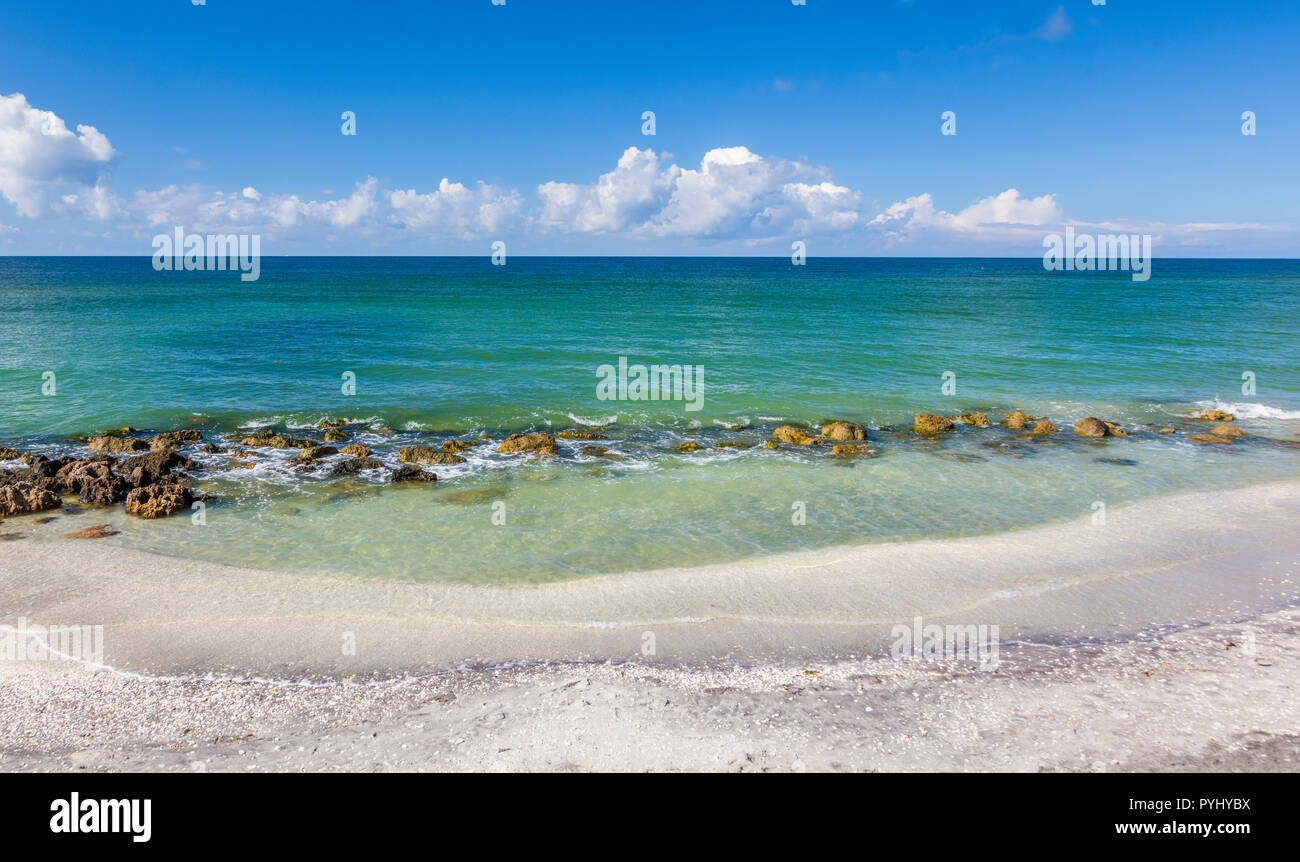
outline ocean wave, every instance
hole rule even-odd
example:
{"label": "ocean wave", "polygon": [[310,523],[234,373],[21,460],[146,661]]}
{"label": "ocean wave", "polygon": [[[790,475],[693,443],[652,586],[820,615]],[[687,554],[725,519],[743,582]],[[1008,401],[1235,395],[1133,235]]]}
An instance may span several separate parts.
{"label": "ocean wave", "polygon": [[1300,419],[1300,410],[1288,410],[1256,402],[1227,402],[1217,399],[1196,402],[1198,406],[1208,409],[1222,410],[1233,414],[1239,419],[1260,419],[1291,420]]}
{"label": "ocean wave", "polygon": [[571,420],[578,424],[590,427],[601,427],[615,424],[618,420],[618,414],[605,418],[591,418],[579,416],[571,412],[566,414]]}

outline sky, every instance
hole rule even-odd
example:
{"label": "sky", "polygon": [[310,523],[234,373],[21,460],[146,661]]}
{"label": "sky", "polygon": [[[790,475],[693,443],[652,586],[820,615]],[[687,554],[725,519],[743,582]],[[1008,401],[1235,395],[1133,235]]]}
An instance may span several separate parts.
{"label": "sky", "polygon": [[[171,232],[260,234],[262,254],[487,254],[497,240],[520,255],[788,255],[799,240],[810,255],[1041,256],[1044,235],[1063,230],[1152,234],[1157,257],[1296,257],[1300,244],[1300,4],[1292,0],[1009,0],[993,3],[944,0],[658,0],[654,3],[566,0],[270,3],[239,0],[39,3],[0,0],[0,254],[152,254],[154,235]],[[1242,134],[1245,111],[1254,112],[1255,135]],[[355,135],[342,134],[347,110],[355,114]],[[646,111],[654,112],[654,135],[644,134]]]}

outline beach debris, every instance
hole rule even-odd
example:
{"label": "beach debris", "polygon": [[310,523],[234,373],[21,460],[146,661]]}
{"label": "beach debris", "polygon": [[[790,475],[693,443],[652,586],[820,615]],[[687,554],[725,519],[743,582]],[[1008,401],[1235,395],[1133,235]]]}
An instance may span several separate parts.
{"label": "beach debris", "polygon": [[23,514],[56,508],[62,505],[62,499],[54,492],[30,481],[21,480],[0,486],[0,517]]}
{"label": "beach debris", "polygon": [[422,463],[447,465],[465,463],[466,459],[457,455],[427,446],[409,446],[400,450],[398,454],[398,462],[403,463]]}
{"label": "beach debris", "polygon": [[555,455],[558,451],[558,445],[554,437],[544,432],[537,432],[532,434],[512,433],[499,445],[497,452],[504,454],[527,453],[537,455]]}
{"label": "beach debris", "polygon": [[835,420],[824,425],[821,430],[824,437],[832,441],[864,441],[868,439],[865,427],[857,423],[840,420]]}
{"label": "beach debris", "polygon": [[919,434],[928,435],[950,431],[955,427],[954,422],[948,418],[934,414],[917,414],[914,419],[913,431]]}
{"label": "beach debris", "polygon": [[800,446],[817,445],[822,441],[804,429],[789,425],[784,425],[774,429],[772,437],[773,441],[782,442]]}
{"label": "beach debris", "polygon": [[102,538],[117,535],[119,531],[106,524],[102,524],[89,527],[78,531],[67,533],[64,537],[70,539],[91,539]]}

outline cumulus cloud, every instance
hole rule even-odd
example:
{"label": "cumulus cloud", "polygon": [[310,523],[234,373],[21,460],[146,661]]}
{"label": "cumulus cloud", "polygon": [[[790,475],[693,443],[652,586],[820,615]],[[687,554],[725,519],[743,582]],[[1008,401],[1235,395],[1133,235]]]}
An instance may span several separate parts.
{"label": "cumulus cloud", "polygon": [[436,190],[426,193],[419,193],[412,189],[388,192],[388,202],[393,212],[390,221],[392,225],[466,239],[500,231],[513,224],[523,207],[523,200],[516,190],[479,182],[473,190],[460,183],[442,178]]}
{"label": "cumulus cloud", "polygon": [[698,168],[682,168],[649,149],[627,148],[613,171],[600,176],[594,185],[551,182],[537,187],[542,206],[539,223],[542,227],[584,233],[629,232],[646,236],[710,239],[760,239],[796,234],[846,230],[859,222],[859,194],[832,182],[827,169],[777,158],[759,156],[743,146],[712,149],[705,153]]}
{"label": "cumulus cloud", "polygon": [[0,195],[15,206],[20,214],[30,218],[40,217],[48,208],[76,212],[97,219],[106,219],[116,212],[114,200],[108,190],[108,170],[119,156],[106,137],[93,126],[77,125],[75,134],[57,114],[32,107],[21,92],[0,97]]}
{"label": "cumulus cloud", "polygon": [[1049,194],[1033,198],[1022,198],[1019,191],[1013,188],[996,195],[984,198],[955,213],[937,209],[929,192],[893,204],[874,217],[869,224],[883,229],[893,241],[904,241],[917,238],[922,232],[937,230],[994,239],[1014,238],[1019,233],[1040,233],[1044,227],[1060,224],[1066,217],[1053,196]]}

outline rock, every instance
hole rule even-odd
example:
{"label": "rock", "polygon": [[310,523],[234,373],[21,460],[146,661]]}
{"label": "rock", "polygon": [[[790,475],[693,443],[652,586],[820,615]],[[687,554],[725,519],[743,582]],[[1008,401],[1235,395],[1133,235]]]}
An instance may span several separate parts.
{"label": "rock", "polygon": [[744,430],[750,427],[746,424],[736,424],[732,425],[726,426],[726,430],[732,432],[736,432]]}
{"label": "rock", "polygon": [[1223,424],[1216,426],[1209,431],[1210,434],[1225,437],[1241,437],[1248,436],[1247,432],[1233,425]]}
{"label": "rock", "polygon": [[465,463],[466,459],[457,455],[426,446],[410,446],[400,450],[398,457],[399,462],[406,463],[451,464]]}
{"label": "rock", "polygon": [[243,446],[281,449],[296,448],[309,448],[319,444],[311,440],[284,435],[273,434],[269,435],[258,434],[246,437],[240,441]]}
{"label": "rock", "polygon": [[1104,457],[1093,459],[1099,463],[1105,463],[1120,466],[1137,466],[1138,464],[1137,460],[1122,458],[1108,458]]}
{"label": "rock", "polygon": [[451,439],[442,443],[441,447],[444,452],[456,453],[468,451],[472,448],[471,445],[455,439]]}
{"label": "rock", "polygon": [[558,445],[553,437],[543,431],[531,434],[514,433],[508,436],[500,445],[497,450],[500,453],[508,454],[524,452],[540,455],[547,454],[554,454],[558,452]]}
{"label": "rock", "polygon": [[1158,429],[1156,433],[1163,434],[1172,434],[1176,433],[1175,429],[1171,427],[1167,427]]}
{"label": "rock", "polygon": [[333,428],[338,428],[343,426],[346,424],[346,420],[331,420],[327,418],[321,420],[316,427],[320,429]]}
{"label": "rock", "polygon": [[954,423],[948,418],[932,414],[917,414],[914,420],[913,431],[920,434],[929,435],[949,431],[954,428]]}
{"label": "rock", "polygon": [[697,442],[689,440],[677,446],[675,451],[682,452],[691,452],[698,451],[701,447]]}
{"label": "rock", "polygon": [[92,437],[86,443],[92,451],[103,453],[121,453],[147,450],[149,446],[145,441],[135,438],[108,436],[104,435]]}
{"label": "rock", "polygon": [[1107,424],[1093,417],[1087,417],[1076,422],[1073,429],[1076,435],[1086,437],[1095,438],[1099,438],[1107,436],[1108,430]]}
{"label": "rock", "polygon": [[302,449],[297,458],[302,461],[311,461],[331,455],[338,454],[339,450],[332,446],[324,445],[320,445]]}
{"label": "rock", "polygon": [[114,474],[109,461],[92,459],[85,459],[67,464],[58,471],[55,478],[61,488],[70,493],[76,494],[80,502],[91,504],[110,505],[122,501],[132,486],[127,480]]}
{"label": "rock", "polygon": [[873,454],[872,450],[867,445],[842,444],[838,444],[831,447],[831,454],[835,456],[864,456]]}
{"label": "rock", "polygon": [[177,471],[201,470],[202,465],[173,451],[163,451],[134,456],[126,459],[118,466],[118,473],[136,487],[152,485]]}
{"label": "rock", "polygon": [[991,422],[986,414],[979,412],[963,414],[951,417],[954,421],[959,421],[963,423],[977,427],[987,427],[991,426]]}
{"label": "rock", "polygon": [[836,441],[867,441],[866,429],[860,424],[852,422],[836,420],[828,423],[821,428],[822,435],[829,440]]}
{"label": "rock", "polygon": [[366,457],[355,457],[338,463],[332,466],[329,476],[336,477],[354,475],[362,470],[377,469],[384,467],[383,463],[375,459]]}
{"label": "rock", "polygon": [[395,483],[400,482],[420,481],[423,482],[434,482],[437,478],[435,474],[424,471],[418,466],[414,464],[403,464],[394,470],[391,476],[391,481]]}
{"label": "rock", "polygon": [[594,432],[577,430],[567,430],[557,433],[555,436],[560,439],[583,440],[598,440],[609,439],[605,436]]}
{"label": "rock", "polygon": [[91,539],[102,538],[116,535],[119,533],[109,525],[104,524],[102,525],[95,525],[79,531],[67,533],[64,537],[70,539]]}
{"label": "rock", "polygon": [[194,429],[180,429],[155,435],[149,442],[149,448],[153,451],[163,451],[178,448],[184,444],[202,442],[202,433]]}
{"label": "rock", "polygon": [[17,450],[6,447],[0,447],[0,461],[9,460],[16,460],[20,459],[21,455]]}
{"label": "rock", "polygon": [[1007,427],[1012,429],[1019,430],[1025,428],[1027,424],[1036,418],[1017,409],[1005,415],[1003,424]]}
{"label": "rock", "polygon": [[193,496],[187,487],[182,484],[174,482],[163,482],[135,488],[126,497],[125,508],[126,514],[145,519],[154,519],[169,516],[188,508],[193,501]]}
{"label": "rock", "polygon": [[776,441],[770,440],[765,442],[764,447],[767,449],[777,449],[778,445]]}
{"label": "rock", "polygon": [[803,446],[816,445],[820,444],[820,439],[803,429],[789,425],[784,425],[774,429],[772,437],[774,441]]}
{"label": "rock", "polygon": [[608,447],[600,446],[585,446],[581,448],[582,454],[594,457],[604,457],[608,451]]}
{"label": "rock", "polygon": [[1051,421],[1043,419],[1036,422],[1032,430],[1032,435],[1040,437],[1054,435],[1060,430]]}
{"label": "rock", "polygon": [[1127,436],[1127,432],[1119,426],[1110,422],[1103,421],[1103,423],[1106,427],[1108,436],[1122,437]]}
{"label": "rock", "polygon": [[398,433],[395,429],[389,428],[377,428],[373,429],[369,429],[374,433],[388,435],[395,435]]}
{"label": "rock", "polygon": [[345,441],[349,438],[348,434],[335,428],[329,428],[323,435],[323,439],[326,443],[339,442]]}
{"label": "rock", "polygon": [[1231,422],[1235,420],[1234,414],[1225,411],[1217,410],[1206,410],[1196,416],[1195,418],[1206,421],[1219,422]]}
{"label": "rock", "polygon": [[362,444],[354,443],[342,447],[338,450],[340,453],[352,456],[365,458],[373,454],[370,448]]}
{"label": "rock", "polygon": [[200,451],[209,454],[218,454],[226,452],[225,448],[212,443],[207,443],[200,447]]}
{"label": "rock", "polygon": [[29,481],[22,480],[0,485],[0,517],[4,517],[56,508],[62,505],[62,501],[58,494]]}
{"label": "rock", "polygon": [[1225,444],[1233,442],[1233,438],[1223,436],[1208,434],[1189,434],[1186,439],[1201,444]]}
{"label": "rock", "polygon": [[714,445],[721,449],[726,448],[745,449],[752,448],[753,444],[747,442],[735,440],[728,440],[724,441],[720,441]]}

